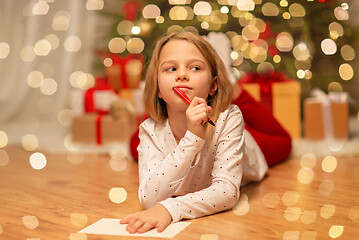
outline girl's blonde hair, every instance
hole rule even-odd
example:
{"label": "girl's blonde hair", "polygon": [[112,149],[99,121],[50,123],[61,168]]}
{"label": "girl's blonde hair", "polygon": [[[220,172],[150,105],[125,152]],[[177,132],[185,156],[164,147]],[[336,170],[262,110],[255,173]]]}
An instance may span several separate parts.
{"label": "girl's blonde hair", "polygon": [[164,100],[158,97],[159,90],[158,83],[158,77],[159,57],[162,49],[170,40],[185,40],[195,45],[204,57],[211,69],[212,77],[217,77],[217,85],[218,87],[216,93],[212,96],[208,96],[208,105],[212,107],[210,118],[214,121],[218,118],[219,114],[227,108],[232,103],[232,92],[233,90],[223,62],[220,57],[210,44],[203,38],[197,34],[189,32],[181,32],[164,36],[155,46],[150,62],[147,69],[145,80],[146,82],[144,92],[144,104],[146,112],[153,120],[161,122],[165,121],[168,118],[166,106]]}

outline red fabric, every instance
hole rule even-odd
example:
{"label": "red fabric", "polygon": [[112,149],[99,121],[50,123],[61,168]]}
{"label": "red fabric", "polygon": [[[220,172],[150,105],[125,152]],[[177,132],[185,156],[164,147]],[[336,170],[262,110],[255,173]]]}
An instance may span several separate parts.
{"label": "red fabric", "polygon": [[243,89],[239,97],[232,102],[239,107],[242,112],[244,119],[245,123],[245,127],[248,131],[253,137],[256,141],[263,153],[269,166],[274,165],[287,159],[290,154],[292,146],[291,141],[291,137],[287,132],[274,117],[267,107],[262,104],[258,102],[252,97]]}
{"label": "red fabric", "polygon": [[[239,97],[232,102],[241,109],[245,123],[245,127],[250,133],[258,144],[264,155],[269,166],[272,166],[287,159],[290,154],[292,146],[290,136],[286,131],[273,116],[271,112],[262,104],[253,99],[243,88]],[[140,142],[138,135],[139,131],[138,129],[132,136],[130,140],[130,150],[133,157],[138,162],[138,156],[137,147]]]}
{"label": "red fabric", "polygon": [[138,153],[137,148],[140,142],[139,135],[139,128],[137,128],[137,129],[131,137],[130,142],[130,151],[132,156],[135,161],[138,161]]}

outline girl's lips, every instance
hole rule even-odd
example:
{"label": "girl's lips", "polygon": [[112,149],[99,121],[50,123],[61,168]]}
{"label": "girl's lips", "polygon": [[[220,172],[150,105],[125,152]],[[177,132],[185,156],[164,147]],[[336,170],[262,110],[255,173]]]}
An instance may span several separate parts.
{"label": "girl's lips", "polygon": [[178,88],[182,90],[182,91],[189,90],[193,89],[187,86],[175,86]]}
{"label": "girl's lips", "polygon": [[189,93],[191,89],[192,88],[186,87],[178,87],[180,90],[186,94],[190,94]]}

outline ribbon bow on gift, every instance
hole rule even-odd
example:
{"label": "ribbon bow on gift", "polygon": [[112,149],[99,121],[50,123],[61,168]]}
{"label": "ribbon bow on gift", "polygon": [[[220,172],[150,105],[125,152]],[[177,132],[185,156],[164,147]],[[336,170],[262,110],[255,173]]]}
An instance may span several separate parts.
{"label": "ribbon bow on gift", "polygon": [[106,73],[109,79],[109,83],[112,89],[116,91],[120,91],[121,89],[134,88],[138,88],[142,75],[144,56],[141,54],[129,54],[124,57],[122,57],[117,54],[112,53],[108,55],[112,59],[113,63],[111,66],[106,68]]}

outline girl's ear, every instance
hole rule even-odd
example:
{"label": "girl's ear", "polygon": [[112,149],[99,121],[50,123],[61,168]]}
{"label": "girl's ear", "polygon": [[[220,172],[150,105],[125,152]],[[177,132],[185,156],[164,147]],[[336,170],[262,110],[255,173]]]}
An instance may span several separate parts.
{"label": "girl's ear", "polygon": [[212,81],[212,83],[209,93],[210,96],[216,95],[215,94],[217,91],[218,87],[217,78],[219,77],[215,76]]}

